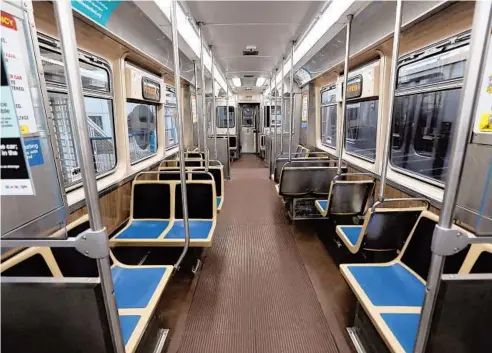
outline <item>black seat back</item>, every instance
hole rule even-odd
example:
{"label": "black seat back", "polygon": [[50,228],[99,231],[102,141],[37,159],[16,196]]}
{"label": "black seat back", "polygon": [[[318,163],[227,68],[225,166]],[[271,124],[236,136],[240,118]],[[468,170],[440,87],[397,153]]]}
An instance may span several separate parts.
{"label": "black seat back", "polygon": [[288,167],[306,167],[329,166],[332,161],[328,158],[298,158],[292,159],[289,164],[288,158],[278,157],[276,161],[274,173],[274,182],[279,183],[281,173],[284,166],[288,163]]}
{"label": "black seat back", "polygon": [[[187,195],[188,213],[189,219],[213,219],[214,215],[214,206],[216,202],[215,196],[213,190],[214,186],[212,182],[198,181],[187,181]],[[175,197],[175,219],[183,219],[182,204],[182,198],[181,185],[179,182],[176,186]]]}
{"label": "black seat back", "polygon": [[368,200],[374,189],[374,180],[354,181],[337,180],[332,182],[329,199],[329,214],[334,215],[356,215],[364,213]]}
{"label": "black seat back", "polygon": [[[425,280],[427,280],[432,255],[431,246],[434,229],[438,222],[437,217],[434,215],[424,211],[417,223],[411,236],[408,240],[406,246],[403,250],[401,261],[409,267],[421,277]],[[446,257],[444,269],[444,273],[448,274],[457,273],[461,267],[469,249],[469,247],[456,254]]]}
{"label": "black seat back", "polygon": [[[215,183],[216,193],[217,198],[222,196],[222,187],[223,179],[222,181],[223,176],[222,169],[219,167],[209,167],[208,171],[212,176]],[[195,168],[197,169],[193,169],[193,171],[200,171],[203,173],[192,173],[192,180],[210,180],[210,175],[202,172],[206,171],[205,170],[205,168]]]}
{"label": "black seat back", "polygon": [[279,188],[279,192],[280,196],[289,197],[308,197],[327,196],[329,192],[331,181],[336,174],[337,168],[324,166],[322,167],[293,167],[287,166],[283,168],[280,179]]}
{"label": "black seat back", "polygon": [[372,250],[401,250],[406,240],[410,234],[418,219],[422,211],[413,209],[408,210],[402,209],[376,209],[371,215],[365,231],[364,237],[363,247]]}
{"label": "black seat back", "polygon": [[170,188],[171,188],[170,184],[164,183],[157,181],[153,182],[141,181],[137,181],[133,183],[132,202],[132,208],[131,210],[133,219],[169,219],[171,215],[170,206],[171,193]]}

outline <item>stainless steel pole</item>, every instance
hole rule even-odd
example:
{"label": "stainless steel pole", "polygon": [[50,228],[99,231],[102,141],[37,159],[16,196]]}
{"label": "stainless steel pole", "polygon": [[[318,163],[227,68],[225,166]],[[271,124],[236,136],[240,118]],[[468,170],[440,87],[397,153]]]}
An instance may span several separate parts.
{"label": "stainless steel pole", "polygon": [[107,255],[96,260],[102,288],[106,311],[113,343],[117,353],[124,353],[125,349],[116,302],[114,295],[114,289],[109,258],[109,244],[100,212],[99,199],[95,174],[93,156],[89,138],[87,120],[82,88],[78,54],[71,3],[67,1],[55,1],[55,11],[64,61],[71,112],[70,117],[72,125],[75,127],[74,132],[77,150],[80,162],[80,168],[88,212],[91,231],[103,231],[102,235],[106,238]]}
{"label": "stainless steel pole", "polygon": [[217,129],[216,112],[215,91],[215,57],[213,49],[213,46],[210,46],[211,54],[212,68],[211,66],[212,86],[212,111],[211,116],[214,138],[214,152],[215,160],[218,160],[217,147]]}
{"label": "stainless steel pole", "polygon": [[344,85],[342,101],[342,110],[341,125],[340,129],[341,131],[339,135],[340,137],[337,142],[338,156],[338,162],[337,173],[338,175],[342,173],[342,163],[343,149],[345,134],[345,126],[346,106],[347,86],[349,71],[350,45],[351,28],[351,24],[353,19],[353,15],[347,15],[346,34],[346,45],[345,52],[344,75]]}
{"label": "stainless steel pole", "polygon": [[402,18],[403,2],[402,0],[397,0],[396,7],[395,25],[393,43],[390,80],[390,91],[388,97],[389,102],[388,107],[388,120],[383,152],[382,159],[382,164],[380,184],[379,195],[378,199],[381,203],[384,199],[384,192],[387,176],[387,170],[389,161],[392,135],[392,118],[394,106],[394,101],[397,77],[397,71],[400,35]]}
{"label": "stainless steel pole", "polygon": [[196,60],[193,61],[194,65],[194,75],[195,95],[195,107],[196,111],[195,112],[197,120],[196,125],[197,123],[197,145],[199,152],[201,148],[200,131],[200,125],[198,109],[198,71],[197,64]]}
{"label": "stainless steel pole", "polygon": [[471,36],[471,41],[466,74],[461,96],[461,103],[460,112],[452,142],[446,185],[438,224],[433,233],[431,266],[428,273],[424,303],[421,313],[414,351],[416,353],[424,353],[427,345],[432,319],[438,293],[446,255],[440,250],[439,245],[443,241],[438,237],[446,236],[446,232],[452,228],[454,211],[458,195],[463,169],[464,160],[469,139],[472,122],[476,112],[477,100],[486,61],[492,17],[492,1],[476,1]]}
{"label": "stainless steel pole", "polygon": [[284,121],[286,116],[287,116],[285,111],[284,90],[284,65],[285,57],[282,58],[281,71],[281,120],[280,149],[280,153],[283,154],[283,150],[284,150],[283,146],[284,132]]}
{"label": "stainless steel pole", "polygon": [[209,165],[209,151],[207,143],[208,128],[207,124],[206,103],[205,75],[204,54],[204,50],[205,50],[204,46],[203,35],[203,26],[201,23],[199,26],[200,44],[201,44],[200,53],[200,58],[201,80],[201,103],[202,101],[201,108],[202,106],[201,112],[203,132],[203,143],[205,155],[205,171],[208,171]]}
{"label": "stainless steel pole", "polygon": [[230,144],[230,133],[229,114],[229,86],[226,80],[226,87],[227,85],[226,94],[226,107],[227,131],[226,136],[227,134],[227,149],[226,147],[227,153],[227,158],[230,159],[230,154],[229,150]]}
{"label": "stainless steel pole", "polygon": [[178,270],[188,250],[190,241],[188,217],[187,192],[185,163],[184,144],[184,121],[182,113],[181,88],[180,68],[179,55],[176,10],[176,1],[171,1],[171,23],[173,48],[174,70],[174,74],[176,98],[176,103],[178,119],[179,138],[180,180],[181,186],[182,206],[183,220],[185,240],[185,244],[182,252],[174,267],[175,270]]}
{"label": "stainless steel pole", "polygon": [[277,105],[277,96],[276,83],[277,71],[278,71],[276,68],[275,72],[273,84],[274,84],[273,92],[274,110],[275,119],[274,132],[274,137],[273,135],[274,140],[272,158],[273,163],[274,167],[276,165],[277,147],[277,137],[278,133],[277,118],[278,114]]}
{"label": "stainless steel pole", "polygon": [[270,74],[270,91],[268,99],[269,105],[269,136],[270,154],[268,160],[269,158],[269,171],[271,175],[272,169],[272,159],[273,149],[272,128],[272,118],[273,114],[272,105],[272,74]]}
{"label": "stainless steel pole", "polygon": [[293,85],[294,79],[293,81],[294,74],[293,69],[294,71],[293,57],[294,53],[295,41],[292,42],[291,52],[290,63],[291,63],[290,72],[290,109],[289,130],[289,144],[288,148],[289,154],[288,160],[291,161],[292,157],[291,155],[292,151],[292,141],[293,137],[292,130],[294,114],[294,98]]}

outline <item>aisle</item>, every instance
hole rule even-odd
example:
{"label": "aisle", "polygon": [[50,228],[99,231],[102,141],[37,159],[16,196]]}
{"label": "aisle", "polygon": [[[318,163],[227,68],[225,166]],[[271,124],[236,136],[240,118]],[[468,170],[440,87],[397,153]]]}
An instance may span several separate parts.
{"label": "aisle", "polygon": [[232,180],[226,183],[226,198],[223,209],[219,216],[213,247],[208,252],[188,316],[185,331],[182,337],[179,353],[324,353],[339,352],[301,258],[280,201],[261,161],[256,156],[244,156],[232,167]]}

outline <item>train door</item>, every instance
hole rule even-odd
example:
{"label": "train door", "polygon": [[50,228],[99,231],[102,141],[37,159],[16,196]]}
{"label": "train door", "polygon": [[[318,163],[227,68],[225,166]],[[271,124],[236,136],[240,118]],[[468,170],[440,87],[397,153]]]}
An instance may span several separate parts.
{"label": "train door", "polygon": [[241,144],[241,153],[256,153],[256,146],[257,136],[256,121],[258,118],[258,104],[245,104],[241,106],[241,134],[240,138]]}

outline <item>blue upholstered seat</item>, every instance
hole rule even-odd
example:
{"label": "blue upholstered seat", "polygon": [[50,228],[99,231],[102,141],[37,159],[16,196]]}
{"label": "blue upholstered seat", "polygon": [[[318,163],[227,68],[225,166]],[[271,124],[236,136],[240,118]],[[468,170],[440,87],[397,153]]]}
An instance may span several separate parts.
{"label": "blue upholstered seat", "polygon": [[169,221],[165,220],[133,220],[129,226],[115,237],[115,239],[157,239],[167,227],[169,225]]}
{"label": "blue upholstered seat", "polygon": [[326,200],[316,200],[316,203],[319,208],[322,208],[318,211],[323,211],[321,212],[325,213],[327,209],[328,201]]}
{"label": "blue upholstered seat", "polygon": [[125,345],[127,344],[139,321],[141,317],[140,315],[121,315],[120,313],[120,323],[123,339]]}
{"label": "blue upholstered seat", "polygon": [[384,313],[380,315],[384,321],[393,334],[401,345],[405,352],[410,353],[414,352],[414,347],[418,329],[420,314],[416,313]]}
{"label": "blue upholstered seat", "polygon": [[[189,225],[190,239],[207,239],[213,224],[212,220],[201,221],[195,220],[190,220]],[[184,239],[184,222],[181,220],[176,220],[172,227],[169,231],[165,236],[166,239]]]}
{"label": "blue upholstered seat", "polygon": [[118,309],[139,309],[147,307],[151,298],[164,275],[166,271],[166,268],[160,267],[133,267],[129,268],[117,266],[112,268],[112,273],[115,295]]}
{"label": "blue upholstered seat", "polygon": [[222,200],[222,197],[217,197],[216,200],[216,207],[219,208]]}
{"label": "blue upholstered seat", "polygon": [[420,281],[415,275],[399,263],[386,266],[376,266],[372,265],[354,266],[348,265],[347,268],[354,278],[357,283],[362,289],[373,305],[378,306],[402,306],[419,307],[423,305],[425,293],[425,284]]}
{"label": "blue upholstered seat", "polygon": [[356,245],[359,239],[360,235],[360,233],[363,227],[361,226],[339,226],[339,228],[342,233],[352,246]]}

